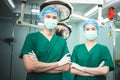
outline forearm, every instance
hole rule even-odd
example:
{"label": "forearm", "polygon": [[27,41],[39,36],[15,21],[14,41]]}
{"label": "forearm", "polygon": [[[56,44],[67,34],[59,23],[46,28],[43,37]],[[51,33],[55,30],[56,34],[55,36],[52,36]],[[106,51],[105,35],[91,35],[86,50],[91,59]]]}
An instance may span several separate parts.
{"label": "forearm", "polygon": [[58,63],[57,62],[51,63],[46,63],[38,61],[32,60],[31,60],[28,55],[24,55],[23,58],[25,67],[28,72],[38,72],[39,73],[47,71],[58,67]]}
{"label": "forearm", "polygon": [[99,67],[93,68],[85,67],[84,70],[85,72],[95,75],[107,75],[107,74],[109,71],[109,67],[107,66],[103,66],[105,67]]}
{"label": "forearm", "polygon": [[91,76],[91,74],[89,73],[83,72],[74,68],[71,68],[70,71],[72,74],[82,76]]}
{"label": "forearm", "polygon": [[37,73],[45,72],[49,70],[51,70],[58,67],[58,64],[56,62],[52,63],[46,63],[40,62],[37,62],[33,63],[33,72],[39,72]]}
{"label": "forearm", "polygon": [[67,71],[69,71],[70,67],[70,64],[66,64],[66,65],[55,68],[51,70],[46,71],[46,73],[59,73]]}

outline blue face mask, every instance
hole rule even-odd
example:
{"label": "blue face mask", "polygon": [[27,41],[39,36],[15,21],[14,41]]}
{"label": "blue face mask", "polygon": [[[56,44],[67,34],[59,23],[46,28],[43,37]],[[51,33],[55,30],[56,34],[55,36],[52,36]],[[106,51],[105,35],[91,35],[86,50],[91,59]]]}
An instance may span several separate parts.
{"label": "blue face mask", "polygon": [[47,18],[43,20],[45,21],[43,22],[45,26],[48,30],[53,30],[57,27],[58,21],[59,20],[56,20]]}
{"label": "blue face mask", "polygon": [[97,37],[97,31],[85,31],[86,38],[89,40],[91,40],[91,41],[96,39]]}

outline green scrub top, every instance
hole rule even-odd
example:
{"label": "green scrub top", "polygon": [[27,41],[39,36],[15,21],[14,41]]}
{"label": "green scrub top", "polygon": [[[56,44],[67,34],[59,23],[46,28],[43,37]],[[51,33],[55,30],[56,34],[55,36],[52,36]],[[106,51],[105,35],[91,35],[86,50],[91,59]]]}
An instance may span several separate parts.
{"label": "green scrub top", "polygon": [[[114,64],[111,57],[110,52],[106,46],[100,44],[96,44],[90,51],[88,51],[85,44],[81,44],[76,46],[75,45],[72,55],[72,62],[74,62],[80,65],[80,66],[91,67],[98,67],[101,62],[104,61],[105,61],[104,66],[109,66],[111,72],[114,68]],[[75,75],[74,78],[74,80],[106,80],[106,76],[101,75],[99,76],[81,76]]]}
{"label": "green scrub top", "polygon": [[[33,50],[35,53],[39,61],[44,62],[54,62],[59,61],[67,52],[68,54],[68,49],[67,45],[66,40],[65,40],[62,38],[54,34],[51,40],[49,41],[44,35],[39,32],[34,33],[28,34],[25,41],[19,57],[22,58],[24,54],[27,54]],[[62,80],[63,73],[52,74],[48,73],[27,73],[27,76],[26,80]]]}

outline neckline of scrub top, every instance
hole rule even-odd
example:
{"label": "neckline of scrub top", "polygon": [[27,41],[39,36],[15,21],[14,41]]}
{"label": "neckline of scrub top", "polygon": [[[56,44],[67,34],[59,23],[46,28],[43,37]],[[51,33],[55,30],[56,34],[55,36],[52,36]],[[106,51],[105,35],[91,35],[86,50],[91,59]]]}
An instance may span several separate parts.
{"label": "neckline of scrub top", "polygon": [[88,52],[92,51],[92,50],[97,44],[96,42],[89,50],[87,47],[85,43],[84,44],[84,45],[87,51]]}
{"label": "neckline of scrub top", "polygon": [[40,32],[38,33],[41,34],[43,37],[44,38],[49,42],[51,42],[53,39],[55,35],[54,33],[49,41],[48,39],[45,35]]}

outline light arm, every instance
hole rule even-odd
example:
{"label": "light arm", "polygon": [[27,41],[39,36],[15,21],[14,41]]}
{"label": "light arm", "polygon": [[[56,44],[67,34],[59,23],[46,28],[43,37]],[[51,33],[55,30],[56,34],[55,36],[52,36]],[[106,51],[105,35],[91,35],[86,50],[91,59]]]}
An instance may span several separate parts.
{"label": "light arm", "polygon": [[27,0],[22,0],[21,3],[22,1],[21,8],[21,14],[19,18],[16,22],[16,24],[20,25],[22,27],[23,26],[24,27],[28,26],[31,27],[38,28],[42,29],[43,27],[42,23],[41,25],[37,25],[31,24],[27,22],[24,21],[24,11],[26,3]]}

